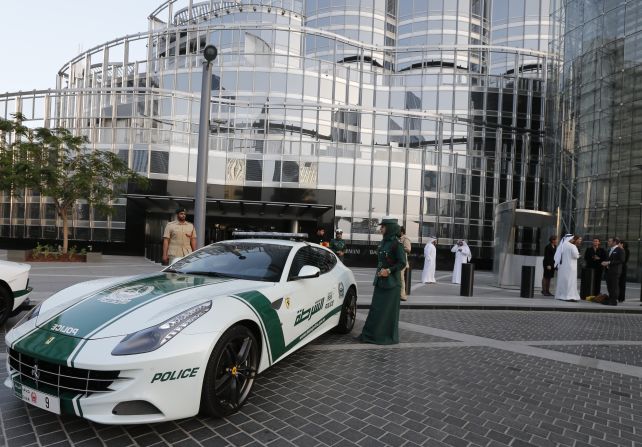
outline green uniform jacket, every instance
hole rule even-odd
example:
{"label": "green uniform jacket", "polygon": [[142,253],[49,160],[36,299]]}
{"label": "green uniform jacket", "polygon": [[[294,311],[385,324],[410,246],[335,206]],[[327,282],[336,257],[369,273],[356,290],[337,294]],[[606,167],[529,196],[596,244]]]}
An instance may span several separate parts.
{"label": "green uniform jacket", "polygon": [[330,243],[330,247],[329,248],[336,254],[338,253],[337,252],[341,251],[345,252],[346,245],[345,240],[341,239],[332,239]]}
{"label": "green uniform jacket", "polygon": [[384,239],[378,247],[378,254],[377,271],[384,269],[389,269],[391,274],[387,277],[382,277],[376,276],[372,285],[385,289],[400,288],[401,283],[400,278],[400,271],[405,268],[406,262],[406,258],[403,246],[397,238],[393,239]]}
{"label": "green uniform jacket", "polygon": [[386,234],[390,233],[395,236],[384,238],[378,249],[378,264],[377,271],[384,269],[390,269],[390,275],[384,278],[376,276],[374,282],[374,289],[371,306],[360,338],[362,342],[386,345],[399,343],[398,327],[400,306],[400,272],[405,266],[406,259],[402,244],[398,240],[396,236],[398,232],[393,230],[396,225],[391,225]]}

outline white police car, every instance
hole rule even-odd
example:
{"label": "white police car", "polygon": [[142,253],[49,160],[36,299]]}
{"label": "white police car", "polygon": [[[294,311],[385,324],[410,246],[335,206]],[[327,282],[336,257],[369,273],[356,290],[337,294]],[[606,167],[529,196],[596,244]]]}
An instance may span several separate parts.
{"label": "white police car", "polygon": [[8,377],[4,385],[12,388],[16,397],[38,407],[60,414],[73,414],[104,424],[148,423],[193,416],[200,412],[215,416],[224,416],[235,412],[248,400],[256,375],[328,330],[335,329],[346,334],[354,326],[357,292],[354,276],[330,250],[315,244],[290,240],[244,239],[216,243],[198,250],[159,273],[133,277],[97,280],[74,285],[52,296],[25,316],[6,336]]}
{"label": "white police car", "polygon": [[28,285],[31,265],[27,264],[0,260],[0,326],[27,301],[32,290]]}

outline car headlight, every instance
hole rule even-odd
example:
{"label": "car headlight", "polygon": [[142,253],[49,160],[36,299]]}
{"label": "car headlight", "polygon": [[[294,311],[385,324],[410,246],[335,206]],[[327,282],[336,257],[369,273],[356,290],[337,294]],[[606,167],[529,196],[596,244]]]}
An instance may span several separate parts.
{"label": "car headlight", "polygon": [[42,303],[40,303],[27,312],[17,323],[14,327],[18,327],[23,324],[35,318],[39,315],[39,313]]}
{"label": "car headlight", "polygon": [[210,310],[212,306],[212,302],[210,301],[191,308],[165,321],[157,326],[144,329],[138,332],[127,335],[112,351],[112,355],[128,355],[144,353],[153,351],[164,345],[192,323]]}

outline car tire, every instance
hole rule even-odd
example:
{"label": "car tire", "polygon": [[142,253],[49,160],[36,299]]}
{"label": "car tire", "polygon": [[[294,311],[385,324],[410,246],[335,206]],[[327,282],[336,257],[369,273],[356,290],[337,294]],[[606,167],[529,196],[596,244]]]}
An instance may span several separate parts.
{"label": "car tire", "polygon": [[260,353],[258,340],[250,329],[241,325],[230,328],[222,335],[216,344],[209,359],[203,384],[200,409],[203,414],[216,417],[224,417],[238,411],[250,396],[258,368]]}
{"label": "car tire", "polygon": [[335,331],[342,334],[347,334],[351,332],[355,324],[357,307],[356,300],[357,302],[357,296],[354,288],[352,286],[345,295],[338,324]]}
{"label": "car tire", "polygon": [[0,326],[2,326],[10,316],[13,311],[13,305],[14,301],[12,296],[10,292],[4,287],[0,285]]}

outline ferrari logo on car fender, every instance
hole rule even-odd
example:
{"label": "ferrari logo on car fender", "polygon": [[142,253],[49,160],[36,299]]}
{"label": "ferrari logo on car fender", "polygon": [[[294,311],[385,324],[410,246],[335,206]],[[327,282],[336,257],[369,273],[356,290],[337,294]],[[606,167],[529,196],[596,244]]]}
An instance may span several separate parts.
{"label": "ferrari logo on car fender", "polygon": [[158,373],[155,373],[150,383],[154,383],[155,381],[159,381],[163,382],[195,377],[200,369],[198,366],[194,368],[189,368],[180,370],[176,370]]}

